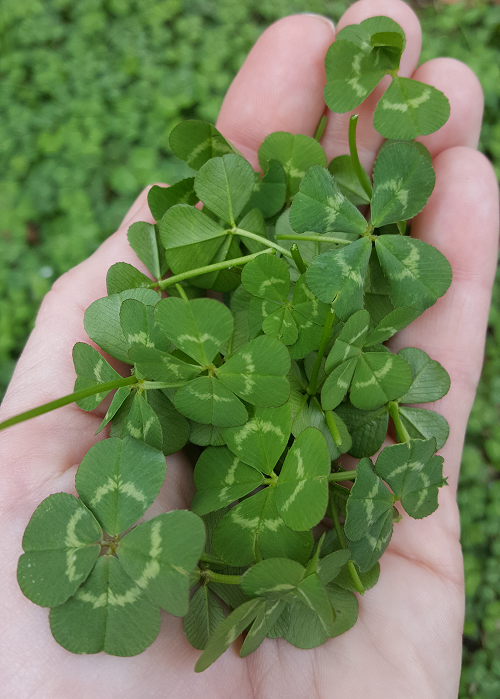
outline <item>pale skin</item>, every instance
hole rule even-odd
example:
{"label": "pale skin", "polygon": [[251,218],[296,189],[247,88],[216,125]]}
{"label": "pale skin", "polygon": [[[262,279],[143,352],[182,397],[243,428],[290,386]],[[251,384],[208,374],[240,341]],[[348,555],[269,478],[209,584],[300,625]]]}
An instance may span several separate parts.
{"label": "pale skin", "polygon": [[[0,437],[0,501],[2,574],[0,578],[0,676],[5,699],[119,698],[186,699],[199,695],[207,699],[303,699],[393,699],[451,699],[457,696],[461,659],[464,594],[458,511],[455,496],[465,429],[481,369],[488,312],[498,247],[498,187],[490,164],[477,151],[483,100],[478,80],[465,65],[450,59],[436,59],[416,69],[422,36],[414,12],[398,0],[362,0],[349,8],[336,30],[374,15],[388,15],[402,25],[408,38],[400,75],[411,76],[444,90],[451,103],[451,120],[437,133],[422,139],[432,155],[437,178],[435,189],[424,211],[413,221],[412,234],[439,248],[453,264],[453,283],[447,294],[393,341],[393,347],[418,346],[448,369],[452,383],[449,394],[433,407],[450,421],[450,438],[442,450],[449,487],[440,491],[438,512],[419,522],[404,515],[382,560],[380,582],[361,599],[358,623],[347,633],[312,651],[298,650],[282,640],[267,640],[254,654],[241,661],[236,642],[217,663],[202,674],[192,672],[200,652],[192,649],[182,632],[182,621],[164,613],[159,638],[141,655],[130,658],[73,655],[58,646],[51,636],[46,611],[24,598],[15,579],[23,532],[36,506],[52,492],[74,492],[75,469],[88,449],[106,434],[94,436],[104,409],[88,414],[71,405],[8,429]],[[257,168],[257,148],[267,134],[281,130],[312,135],[324,110],[324,54],[334,38],[334,28],[320,17],[303,15],[285,18],[272,26],[262,35],[227,93],[217,126]],[[70,351],[76,342],[89,342],[83,326],[84,310],[96,299],[106,295],[105,278],[108,267],[121,260],[142,268],[126,241],[126,230],[135,221],[152,221],[144,190],[117,230],[92,257],[59,279],[42,304],[35,329],[20,360],[0,412],[1,420],[71,392],[75,378]],[[168,458],[167,484],[147,515],[189,506],[193,491],[191,466],[181,454]],[[371,96],[359,110],[358,139],[361,161],[369,169],[383,140],[370,126],[376,100]],[[330,115],[322,143],[329,159],[347,151],[347,115]]]}

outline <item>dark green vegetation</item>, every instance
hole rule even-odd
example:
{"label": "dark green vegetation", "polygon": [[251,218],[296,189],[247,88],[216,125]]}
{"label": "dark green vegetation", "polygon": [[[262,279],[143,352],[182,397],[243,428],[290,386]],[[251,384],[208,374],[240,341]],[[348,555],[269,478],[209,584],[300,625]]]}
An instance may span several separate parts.
{"label": "dark green vegetation", "polygon": [[[335,2],[206,2],[190,1],[188,12],[175,0],[163,3],[95,2],[7,2],[3,6],[0,100],[0,148],[2,167],[0,222],[0,330],[1,378],[5,384],[29,329],[37,305],[55,277],[88,255],[116,226],[140,187],[152,181],[174,181],[191,172],[169,153],[167,135],[181,118],[215,119],[222,96],[253,42],[268,23],[287,13],[307,10],[339,17],[346,4]],[[500,673],[496,650],[499,645],[500,552],[497,539],[500,490],[496,487],[500,462],[499,420],[500,384],[498,289],[490,323],[485,371],[469,427],[462,480],[466,487],[460,490],[466,563],[468,606],[462,696],[490,699],[500,694]],[[499,82],[500,9],[487,5],[467,10],[461,5],[421,11],[426,38],[423,58],[450,54],[468,63],[481,78],[486,97],[485,123],[481,145],[500,169]]]}

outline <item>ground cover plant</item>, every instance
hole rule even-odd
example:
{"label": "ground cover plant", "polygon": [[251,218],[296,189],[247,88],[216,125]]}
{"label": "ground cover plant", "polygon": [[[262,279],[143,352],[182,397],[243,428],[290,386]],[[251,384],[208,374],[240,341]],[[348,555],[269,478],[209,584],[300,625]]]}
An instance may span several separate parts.
{"label": "ground cover plant", "polygon": [[[241,655],[252,653],[266,637],[283,638],[299,648],[313,648],[353,627],[359,607],[353,590],[362,594],[377,582],[380,559],[401,516],[394,503],[416,520],[436,510],[438,489],[446,484],[437,452],[448,438],[447,422],[435,412],[411,405],[434,402],[446,394],[450,383],[445,369],[420,349],[409,347],[394,354],[383,344],[443,296],[451,283],[451,267],[440,251],[410,236],[408,222],[423,209],[435,185],[430,154],[414,138],[434,132],[448,120],[449,101],[435,88],[397,75],[405,38],[400,26],[386,17],[374,17],[342,30],[327,54],[325,100],[332,111],[348,112],[365,99],[386,74],[393,79],[375,110],[374,125],[387,140],[376,159],[372,183],[358,161],[355,116],[349,126],[350,154],[328,162],[319,142],[325,121],[320,122],[315,138],[280,132],[269,135],[258,150],[262,177],[211,124],[191,120],[176,126],[169,139],[174,153],[198,173],[168,188],[152,187],[148,202],[157,224],[135,223],[129,228],[128,241],[151,276],[122,261],[110,267],[107,278],[108,296],[93,303],[84,314],[88,336],[106,353],[131,367],[129,376],[121,377],[94,347],[78,342],[73,352],[76,375],[75,394],[1,423],[3,428],[73,401],[91,412],[116,388],[100,430],[111,422],[110,438],[96,444],[83,459],[76,476],[78,498],[64,493],[52,494],[37,508],[25,532],[17,579],[26,597],[49,608],[52,633],[61,645],[76,653],[106,652],[125,656],[138,654],[153,642],[159,630],[159,607],[184,619],[185,634],[193,646],[204,651],[195,669],[202,672],[246,629]],[[154,501],[165,478],[165,457],[189,443],[200,448],[194,474],[197,491],[190,511],[171,511],[134,526]],[[360,459],[355,471],[342,469],[337,458],[347,453]],[[379,452],[387,433],[390,418],[397,442]],[[206,296],[206,290],[223,294],[223,302]]]}

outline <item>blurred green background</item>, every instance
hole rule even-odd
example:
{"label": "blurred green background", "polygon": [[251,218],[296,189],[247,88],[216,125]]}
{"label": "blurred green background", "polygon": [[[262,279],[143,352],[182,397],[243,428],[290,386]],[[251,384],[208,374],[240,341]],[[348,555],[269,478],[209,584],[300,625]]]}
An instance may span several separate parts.
{"label": "blurred green background", "polygon": [[[337,20],[349,3],[342,0],[115,0],[2,0],[0,16],[0,397],[6,386],[31,327],[41,299],[59,275],[88,256],[113,231],[142,187],[154,181],[173,182],[186,175],[186,167],[169,152],[168,134],[184,118],[198,118],[215,121],[224,93],[255,40],[272,21],[295,12],[317,12]],[[490,319],[484,372],[468,428],[459,493],[466,575],[467,601],[461,698],[500,699],[500,285],[496,285]],[[413,2],[425,30],[422,61],[439,55],[456,57],[470,65],[482,81],[486,105],[480,148],[490,157],[500,176],[500,5],[483,4],[430,5]]]}

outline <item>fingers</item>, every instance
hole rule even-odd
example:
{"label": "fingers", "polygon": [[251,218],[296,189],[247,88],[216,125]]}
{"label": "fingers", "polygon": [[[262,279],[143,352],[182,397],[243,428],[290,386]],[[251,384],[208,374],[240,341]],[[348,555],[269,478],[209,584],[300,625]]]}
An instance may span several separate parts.
{"label": "fingers", "polygon": [[459,147],[447,149],[435,158],[436,186],[426,208],[413,220],[412,235],[438,248],[450,261],[453,271],[453,281],[446,295],[396,337],[391,348],[396,351],[405,346],[419,347],[444,366],[451,378],[451,390],[441,401],[423,406],[443,414],[450,423],[450,438],[441,452],[445,458],[445,475],[449,476],[449,484],[456,488],[465,428],[481,372],[488,315],[497,257],[499,216],[497,183],[493,170],[484,156],[468,148]]}
{"label": "fingers", "polygon": [[265,31],[254,46],[228,91],[217,122],[217,127],[242,153],[254,166],[258,169],[257,153],[259,146],[267,135],[275,131],[285,131],[313,135],[325,108],[323,93],[325,83],[324,56],[334,37],[333,25],[323,18],[307,15],[295,15],[278,21]]}

